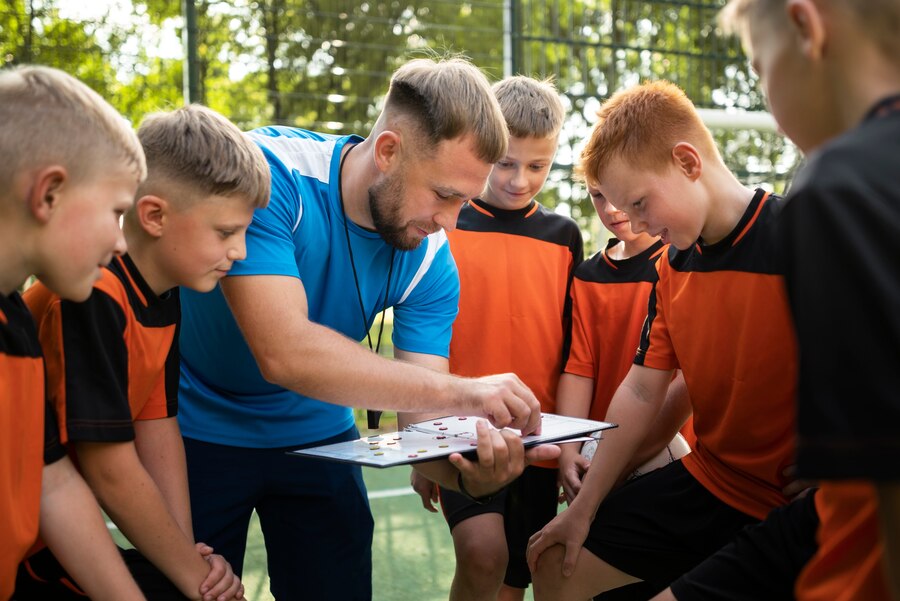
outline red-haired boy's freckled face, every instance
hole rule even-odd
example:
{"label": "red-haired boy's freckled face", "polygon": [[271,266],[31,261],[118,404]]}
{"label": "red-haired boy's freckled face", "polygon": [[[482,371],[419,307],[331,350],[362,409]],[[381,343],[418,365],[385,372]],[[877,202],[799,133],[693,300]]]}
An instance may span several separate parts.
{"label": "red-haired boy's freckled face", "polygon": [[664,243],[670,243],[680,249],[687,249],[697,241],[704,226],[705,214],[696,198],[696,190],[691,179],[673,165],[658,173],[651,170],[636,168],[620,159],[613,159],[604,171],[602,182],[597,185],[597,189],[613,206],[626,214],[631,222],[631,231],[636,234],[645,232],[652,236],[659,236]]}
{"label": "red-haired boy's freckled face", "polygon": [[122,215],[132,207],[138,182],[134,174],[126,169],[111,169],[101,176],[88,178],[84,181],[63,185],[42,236],[38,278],[53,291],[68,300],[83,301],[90,295],[93,285],[101,275],[101,267],[108,265],[115,255],[125,253],[127,248],[120,222]]}

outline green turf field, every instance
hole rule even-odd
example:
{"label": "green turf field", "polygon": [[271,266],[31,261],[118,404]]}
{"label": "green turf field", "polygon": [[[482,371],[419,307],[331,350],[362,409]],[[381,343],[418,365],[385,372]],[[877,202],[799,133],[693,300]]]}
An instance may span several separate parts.
{"label": "green turf field", "polygon": [[[447,600],[455,566],[454,553],[449,531],[442,515],[425,511],[418,496],[413,493],[409,483],[410,467],[403,466],[387,469],[363,468],[375,524],[373,547],[373,601],[438,601]],[[273,601],[268,586],[264,543],[255,513],[251,522],[242,580],[245,586],[246,598],[251,601]],[[379,431],[365,430],[363,412],[359,412],[358,423],[360,430],[366,432],[382,432],[396,429],[396,415],[386,412]],[[111,525],[114,537],[120,545],[129,546],[127,540]],[[534,601],[530,588],[525,595],[526,601]]]}
{"label": "green turf field", "polygon": [[[373,601],[438,601],[447,599],[455,565],[452,543],[445,521],[441,515],[429,513],[422,508],[419,497],[413,494],[408,484],[409,467],[382,469],[364,468],[364,476],[369,490],[370,502],[375,521],[373,548]],[[243,579],[247,598],[253,601],[271,601],[265,567],[265,552],[262,538],[255,516],[251,526]],[[526,594],[526,601],[532,601],[531,589]]]}

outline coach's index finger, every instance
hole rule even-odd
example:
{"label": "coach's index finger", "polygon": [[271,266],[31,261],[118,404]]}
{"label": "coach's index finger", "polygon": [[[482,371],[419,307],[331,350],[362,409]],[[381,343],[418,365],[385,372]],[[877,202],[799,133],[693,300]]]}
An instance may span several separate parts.
{"label": "coach's index finger", "polygon": [[520,429],[523,436],[534,434],[540,434],[541,428],[541,408],[540,403],[529,388],[519,381],[514,381],[512,391],[515,396],[517,401],[516,405],[521,408],[517,414],[512,408],[510,410],[514,418],[512,427]]}

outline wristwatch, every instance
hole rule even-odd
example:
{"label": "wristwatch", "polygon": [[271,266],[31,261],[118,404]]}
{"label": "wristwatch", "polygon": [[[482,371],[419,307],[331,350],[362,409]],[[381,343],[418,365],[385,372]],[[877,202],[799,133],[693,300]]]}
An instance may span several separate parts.
{"label": "wristwatch", "polygon": [[467,490],[464,485],[463,480],[462,472],[458,472],[457,480],[458,490],[459,494],[460,494],[469,500],[477,504],[482,505],[489,503],[500,491],[479,497],[475,497],[470,493]]}

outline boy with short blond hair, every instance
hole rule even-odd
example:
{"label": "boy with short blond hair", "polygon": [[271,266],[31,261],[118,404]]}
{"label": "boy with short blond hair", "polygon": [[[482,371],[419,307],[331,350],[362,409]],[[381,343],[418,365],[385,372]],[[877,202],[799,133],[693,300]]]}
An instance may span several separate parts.
{"label": "boy with short blond hair", "polygon": [[[553,83],[516,75],[492,86],[510,132],[508,153],[494,165],[482,195],[462,207],[456,229],[447,236],[460,273],[459,314],[454,322],[449,361],[451,373],[472,377],[498,372],[515,372],[540,400],[542,412],[554,413],[556,389],[571,316],[568,292],[573,270],[582,260],[582,235],[573,220],[546,209],[535,200],[547,178],[555,155],[565,111]],[[474,499],[441,487],[440,501],[452,533],[458,563],[449,598],[470,601],[482,599],[521,599],[531,580],[524,557],[527,538],[556,514],[558,493],[556,463],[552,462],[526,467],[524,474],[490,500]],[[417,481],[417,489],[425,491],[424,505],[430,509],[428,485]]]}
{"label": "boy with short blond hair", "polygon": [[[209,109],[195,105],[148,117],[137,131],[147,157],[149,177],[139,186],[134,208],[125,215],[124,232],[130,252],[112,260],[86,302],[65,301],[41,283],[28,290],[24,297],[38,324],[41,341],[48,358],[48,385],[61,427],[62,439],[73,448],[81,471],[105,510],[137,550],[124,553],[140,575],[139,581],[150,599],[187,598],[220,599],[242,598],[241,583],[224,560],[194,540],[183,446],[176,418],[179,371],[178,337],[180,314],[178,285],[205,293],[214,288],[235,262],[246,257],[244,235],[255,209],[268,203],[269,174],[261,151],[228,120]],[[64,577],[48,550],[32,558],[20,574],[18,599],[39,598],[48,595],[42,581]]]}
{"label": "boy with short blond hair", "polygon": [[100,273],[100,265],[126,248],[118,222],[121,214],[131,206],[135,189],[146,173],[144,156],[136,137],[122,117],[106,102],[81,82],[53,68],[27,66],[0,72],[0,294],[0,465],[0,599],[6,601],[12,594],[18,564],[27,557],[39,533],[93,599],[144,599],[113,544],[93,495],[64,453],[53,410],[46,401],[44,363],[34,321],[16,290],[34,273],[61,295],[83,301]]}
{"label": "boy with short blond hair", "polygon": [[[820,480],[814,508],[820,522],[772,545],[766,535],[773,519],[731,544],[677,583],[659,598],[695,598],[689,583],[699,581],[708,600],[711,592],[725,592],[711,576],[722,572],[722,553],[739,557],[723,571],[757,599],[768,593],[741,565],[761,554],[774,566],[784,567],[779,595],[804,601],[900,598],[900,516],[900,459],[898,435],[900,372],[896,369],[900,334],[900,275],[895,257],[900,256],[900,193],[895,182],[900,162],[900,5],[896,0],[847,1],[843,0],[741,0],[731,2],[720,17],[729,30],[740,32],[778,124],[810,159],[795,179],[781,220],[780,257],[786,264],[786,280],[800,348],[798,410],[798,474]],[[808,561],[790,561],[809,546],[812,550]]]}
{"label": "boy with short blond hair", "polygon": [[[598,123],[583,155],[583,167],[609,202],[626,213],[635,232],[645,231],[672,246],[657,262],[658,280],[649,299],[647,318],[634,364],[612,398],[606,420],[620,424],[616,432],[604,437],[603,452],[594,458],[574,503],[529,541],[529,563],[535,575],[535,599],[582,599],[641,580],[658,590],[714,552],[746,525],[760,521],[774,508],[786,504],[784,471],[793,461],[796,352],[782,274],[769,256],[781,200],[760,190],[748,190],[728,171],[690,100],[673,84],[656,81],[619,92],[602,106]],[[612,490],[621,473],[647,435],[664,403],[674,369],[681,368],[691,400],[696,447],[684,458]]]}

